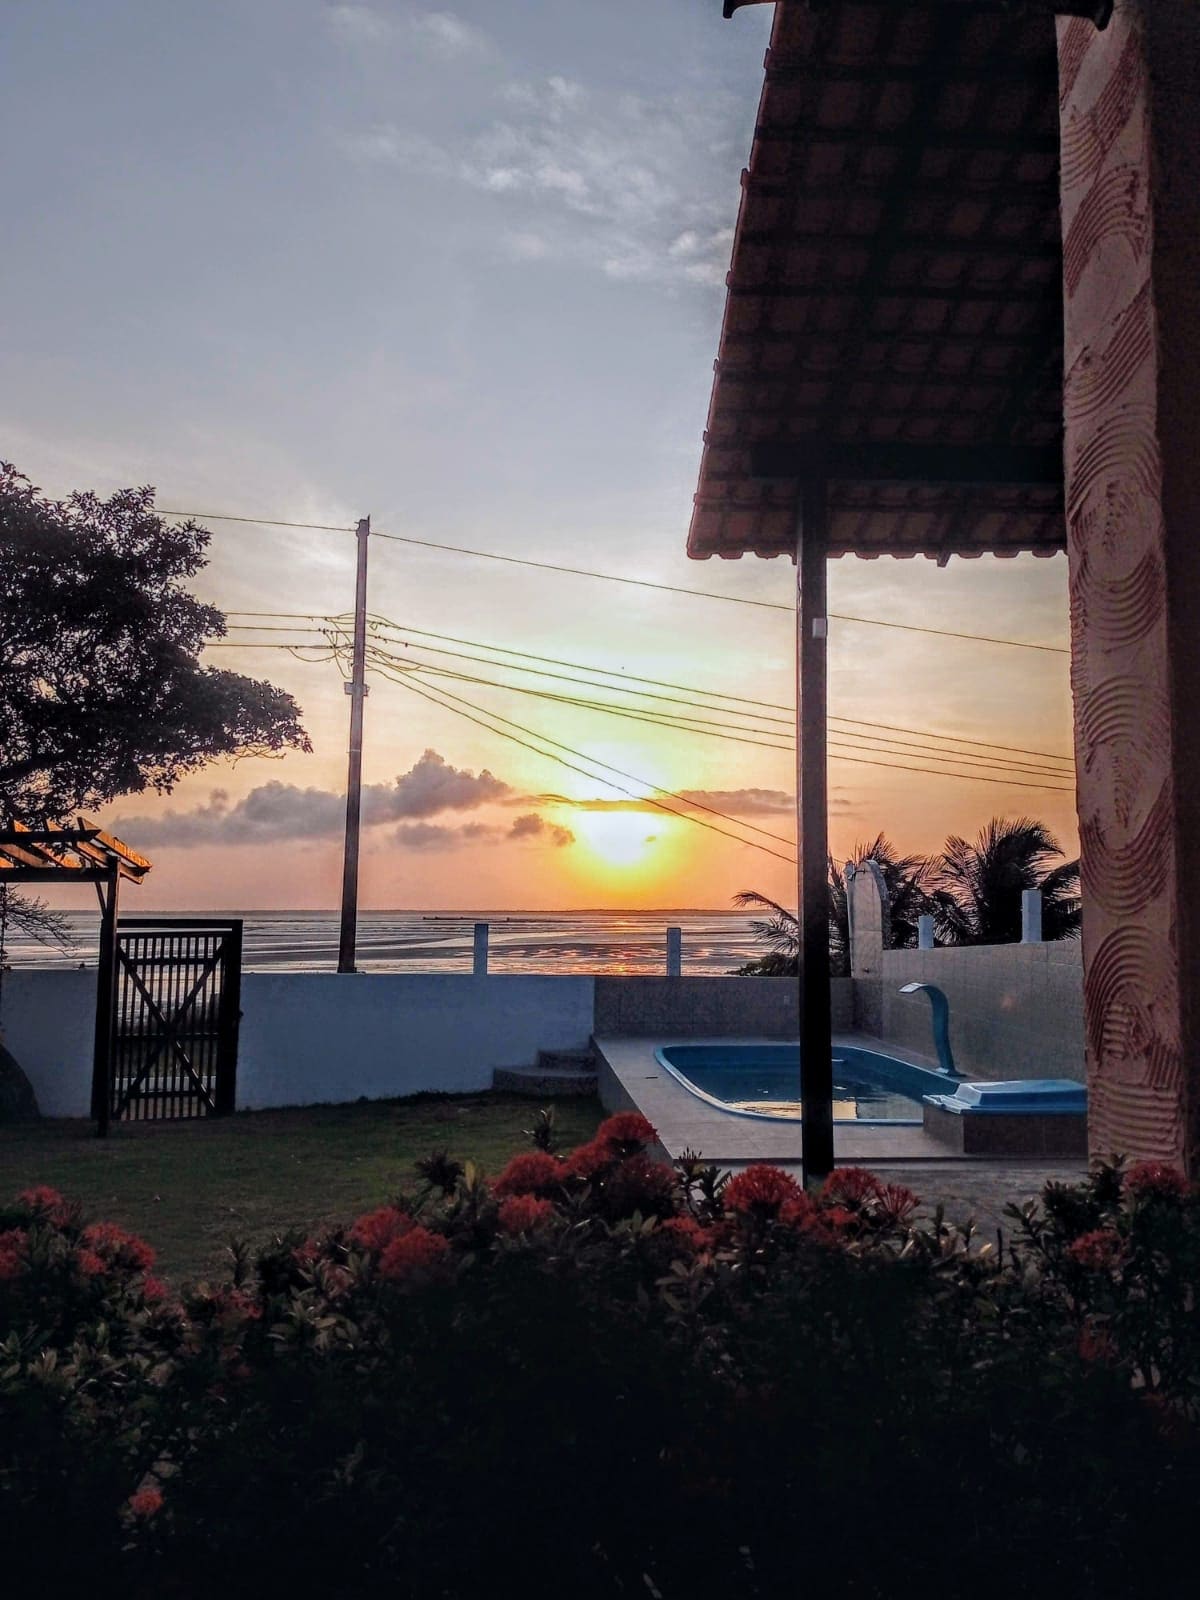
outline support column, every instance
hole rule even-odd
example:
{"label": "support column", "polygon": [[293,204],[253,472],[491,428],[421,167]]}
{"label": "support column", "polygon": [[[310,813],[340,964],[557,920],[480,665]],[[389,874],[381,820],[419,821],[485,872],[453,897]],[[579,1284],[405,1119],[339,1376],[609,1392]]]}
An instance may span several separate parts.
{"label": "support column", "polygon": [[111,1112],[117,985],[117,936],[119,905],[120,871],[115,861],[109,868],[103,889],[98,885],[101,913],[99,940],[93,1063],[92,1114],[97,1124],[97,1136],[104,1137],[108,1134]]}
{"label": "support column", "polygon": [[797,842],[801,950],[799,963],[803,1168],[805,1184],[821,1182],[833,1168],[832,1058],[830,988],[827,793],[827,506],[825,481],[807,481],[803,487],[797,541]]}
{"label": "support column", "polygon": [[1060,20],[1058,27],[1064,256],[1066,482],[1081,855],[1090,1150],[1094,1156],[1124,1153],[1183,1164],[1200,1176],[1200,744],[1195,731],[1200,689],[1200,454],[1197,437],[1196,376],[1200,369],[1200,9],[1193,0],[1117,0],[1113,20],[1103,33],[1084,20]]}

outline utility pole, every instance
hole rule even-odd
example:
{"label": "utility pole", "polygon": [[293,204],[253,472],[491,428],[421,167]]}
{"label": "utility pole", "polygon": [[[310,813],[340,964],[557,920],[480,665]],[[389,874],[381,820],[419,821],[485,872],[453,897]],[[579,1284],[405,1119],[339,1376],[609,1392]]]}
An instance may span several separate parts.
{"label": "utility pole", "polygon": [[357,560],[352,677],[343,686],[351,701],[347,798],[338,973],[355,972],[361,799],[361,780],[364,702],[368,691],[365,679],[367,575],[370,516],[359,520],[357,527]]}

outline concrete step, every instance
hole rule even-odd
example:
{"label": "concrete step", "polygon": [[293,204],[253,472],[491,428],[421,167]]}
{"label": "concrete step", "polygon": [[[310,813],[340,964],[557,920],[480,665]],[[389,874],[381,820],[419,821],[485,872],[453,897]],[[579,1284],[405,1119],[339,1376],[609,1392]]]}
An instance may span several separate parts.
{"label": "concrete step", "polygon": [[539,1064],[525,1067],[495,1068],[493,1075],[493,1089],[538,1098],[595,1095],[597,1086],[596,1070],[582,1070],[577,1066],[561,1068],[543,1066],[539,1058]]}
{"label": "concrete step", "polygon": [[592,1046],[581,1049],[571,1050],[538,1050],[536,1060],[536,1070],[552,1072],[583,1072],[594,1076],[596,1069],[595,1055]]}

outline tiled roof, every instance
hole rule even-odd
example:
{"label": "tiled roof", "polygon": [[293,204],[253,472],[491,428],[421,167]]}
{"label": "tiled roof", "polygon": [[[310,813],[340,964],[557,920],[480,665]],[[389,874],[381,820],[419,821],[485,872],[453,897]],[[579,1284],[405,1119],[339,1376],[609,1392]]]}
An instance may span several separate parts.
{"label": "tiled roof", "polygon": [[1053,17],[1047,13],[959,0],[779,0],[748,171],[744,175],[721,339],[688,549],[693,557],[792,554],[801,473],[813,468],[830,477],[830,554],[909,555],[1052,553],[1065,546],[1061,474],[1062,390],[1062,257],[1059,219],[1057,58]]}

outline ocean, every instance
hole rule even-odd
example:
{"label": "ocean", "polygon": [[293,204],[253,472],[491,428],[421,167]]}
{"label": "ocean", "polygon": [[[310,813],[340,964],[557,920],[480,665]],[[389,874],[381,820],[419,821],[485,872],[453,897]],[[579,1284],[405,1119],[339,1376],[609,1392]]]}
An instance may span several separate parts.
{"label": "ocean", "polygon": [[[761,952],[750,931],[750,914],[730,911],[652,911],[497,912],[365,911],[359,915],[357,966],[365,972],[470,972],[475,921],[490,925],[489,972],[500,974],[541,973],[651,975],[665,972],[667,927],[682,929],[682,969],[685,975],[726,974]],[[211,914],[216,918],[241,917],[244,922],[244,971],[335,971],[340,924],[337,912],[233,911]],[[13,966],[74,966],[95,964],[98,926],[97,913],[72,912],[65,915],[77,942],[72,952],[60,954],[18,937],[10,938],[9,959]],[[126,905],[130,916],[138,914],[134,905]],[[195,916],[201,913],[179,911],[178,916]]]}

